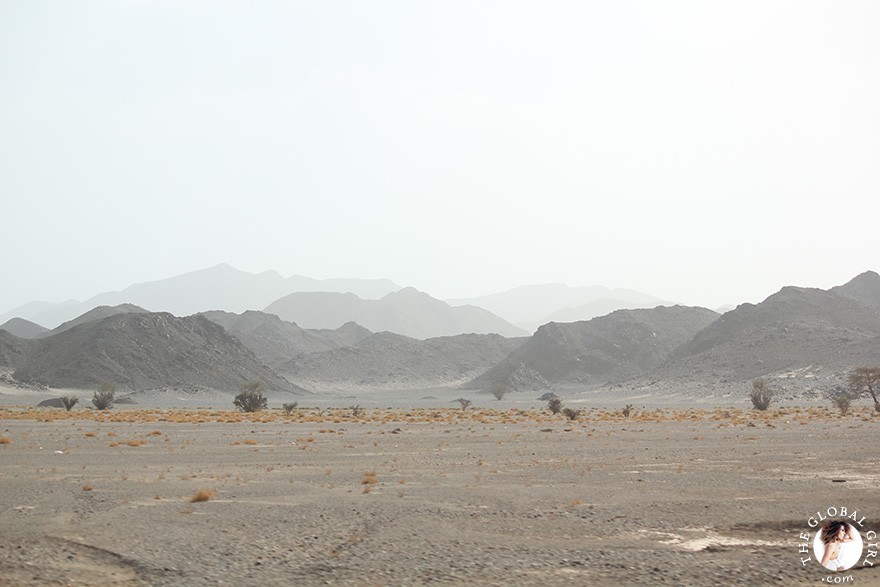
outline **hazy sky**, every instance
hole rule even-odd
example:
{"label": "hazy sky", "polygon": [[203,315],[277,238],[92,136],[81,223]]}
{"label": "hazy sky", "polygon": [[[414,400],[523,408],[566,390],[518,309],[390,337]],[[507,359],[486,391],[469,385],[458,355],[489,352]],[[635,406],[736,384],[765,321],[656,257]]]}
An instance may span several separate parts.
{"label": "hazy sky", "polygon": [[867,269],[880,270],[880,1],[632,2],[277,1],[0,1],[0,312],[30,300],[84,299],[94,294],[226,262],[242,270],[325,277],[385,277],[442,298],[488,294],[524,284],[551,282],[633,288],[665,299],[712,307],[725,303],[757,302],[787,284],[829,288]]}

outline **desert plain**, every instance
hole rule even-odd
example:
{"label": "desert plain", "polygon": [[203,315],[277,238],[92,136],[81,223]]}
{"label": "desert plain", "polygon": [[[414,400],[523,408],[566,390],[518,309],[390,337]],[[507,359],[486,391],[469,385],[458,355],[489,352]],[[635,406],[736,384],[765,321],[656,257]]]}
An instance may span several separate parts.
{"label": "desert plain", "polygon": [[510,407],[501,402],[462,410],[455,407],[299,407],[288,414],[277,408],[246,415],[226,409],[118,407],[105,413],[78,407],[72,411],[11,405],[0,406],[0,586],[66,585],[185,586],[196,585],[544,585],[880,585],[880,569],[871,566],[867,539],[858,565],[844,573],[830,573],[798,550],[810,517],[831,507],[859,511],[861,537],[880,529],[880,417],[863,404],[844,416],[826,406],[779,406],[760,413],[743,406],[641,408],[624,417],[620,407],[584,407],[575,422],[538,406]]}

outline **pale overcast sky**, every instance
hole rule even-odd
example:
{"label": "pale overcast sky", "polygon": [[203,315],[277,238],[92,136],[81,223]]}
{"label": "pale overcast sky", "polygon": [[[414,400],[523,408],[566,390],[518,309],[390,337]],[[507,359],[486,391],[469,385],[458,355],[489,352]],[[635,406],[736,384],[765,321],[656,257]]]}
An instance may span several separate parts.
{"label": "pale overcast sky", "polygon": [[627,287],[681,303],[709,306],[760,300],[787,284],[828,288],[880,264],[877,215],[880,207],[880,1],[637,2],[317,1],[0,1],[0,313],[27,301],[80,298],[225,262],[246,271],[277,270],[285,276],[389,278],[442,298],[480,295],[538,282]]}

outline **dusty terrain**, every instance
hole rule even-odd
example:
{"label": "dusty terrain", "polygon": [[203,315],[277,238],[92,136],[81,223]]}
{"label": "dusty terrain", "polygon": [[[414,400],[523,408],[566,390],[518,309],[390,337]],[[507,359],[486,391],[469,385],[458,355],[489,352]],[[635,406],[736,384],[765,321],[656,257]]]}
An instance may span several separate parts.
{"label": "dusty terrain", "polygon": [[[618,410],[586,410],[576,423],[540,410],[368,409],[354,417],[350,409],[300,409],[288,417],[279,410],[250,415],[210,410],[114,410],[110,412],[41,410],[0,406],[0,585],[561,585],[819,585],[825,577],[850,577],[853,585],[880,585],[880,569],[863,568],[832,576],[814,562],[802,567],[796,546],[810,516],[833,505],[856,509],[868,518],[864,531],[880,529],[880,475],[877,470],[880,419],[863,407],[843,418],[826,408],[776,408],[763,413],[731,408],[640,410],[626,420]],[[208,501],[190,501],[202,489]]]}

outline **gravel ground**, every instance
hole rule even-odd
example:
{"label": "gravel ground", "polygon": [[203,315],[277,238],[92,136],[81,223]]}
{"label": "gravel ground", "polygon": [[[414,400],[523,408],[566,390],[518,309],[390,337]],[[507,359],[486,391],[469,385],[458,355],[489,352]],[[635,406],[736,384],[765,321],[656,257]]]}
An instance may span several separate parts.
{"label": "gravel ground", "polygon": [[[867,517],[862,533],[880,527],[880,476],[877,472],[880,420],[865,411],[846,417],[805,417],[796,413],[757,418],[742,410],[728,418],[690,411],[673,421],[587,419],[572,425],[561,419],[499,418],[426,422],[403,413],[372,410],[361,421],[287,422],[99,422],[81,419],[51,421],[0,419],[0,471],[0,585],[153,585],[157,586],[370,585],[814,585],[839,578],[855,585],[880,585],[880,570],[868,567],[833,575],[813,561],[803,567],[797,538],[813,513],[842,505]],[[207,501],[190,502],[198,490],[214,492]]]}

